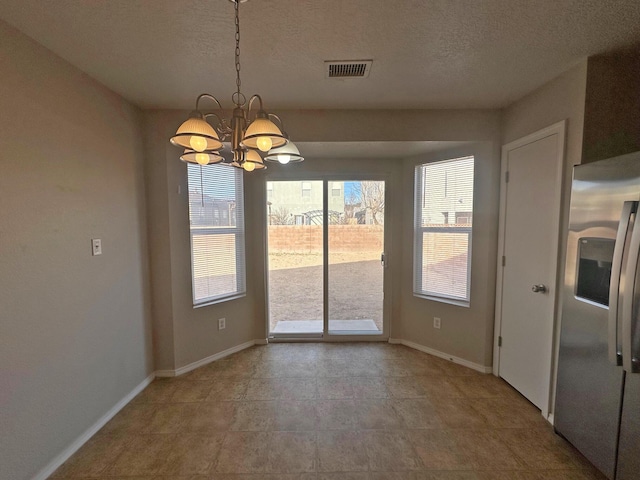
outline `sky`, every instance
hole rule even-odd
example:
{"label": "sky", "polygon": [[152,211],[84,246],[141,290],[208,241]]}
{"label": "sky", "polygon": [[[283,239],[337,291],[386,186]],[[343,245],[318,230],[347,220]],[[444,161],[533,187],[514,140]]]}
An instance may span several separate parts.
{"label": "sky", "polygon": [[344,184],[344,192],[345,198],[351,198],[356,197],[359,192],[360,188],[360,181],[345,181]]}

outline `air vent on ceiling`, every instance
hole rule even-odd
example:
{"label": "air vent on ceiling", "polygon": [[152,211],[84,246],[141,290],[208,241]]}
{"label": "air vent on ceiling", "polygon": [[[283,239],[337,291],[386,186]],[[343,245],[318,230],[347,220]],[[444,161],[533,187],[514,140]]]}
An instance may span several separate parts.
{"label": "air vent on ceiling", "polygon": [[325,78],[365,78],[369,76],[372,60],[355,60],[353,61],[325,61]]}

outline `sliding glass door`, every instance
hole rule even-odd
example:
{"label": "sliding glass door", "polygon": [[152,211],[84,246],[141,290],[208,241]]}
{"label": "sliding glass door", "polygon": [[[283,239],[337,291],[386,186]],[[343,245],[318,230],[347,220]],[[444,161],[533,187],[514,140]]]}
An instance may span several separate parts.
{"label": "sliding glass door", "polygon": [[342,180],[298,180],[268,181],[266,187],[268,302],[269,336],[274,337],[295,337],[314,338],[335,335],[379,335],[383,333],[384,291],[384,220],[385,182],[380,180]]}
{"label": "sliding glass door", "polygon": [[[328,245],[328,331],[332,334],[381,334],[383,330],[383,287],[384,215],[385,181],[357,181],[329,182],[328,194],[330,198],[329,204]],[[331,200],[341,198],[335,205]],[[335,221],[331,221],[331,215],[336,215]]]}
{"label": "sliding glass door", "polygon": [[324,303],[323,286],[323,185],[323,181],[279,181],[267,183],[268,296],[269,333],[278,335],[301,334],[306,335],[323,334],[323,307]]}

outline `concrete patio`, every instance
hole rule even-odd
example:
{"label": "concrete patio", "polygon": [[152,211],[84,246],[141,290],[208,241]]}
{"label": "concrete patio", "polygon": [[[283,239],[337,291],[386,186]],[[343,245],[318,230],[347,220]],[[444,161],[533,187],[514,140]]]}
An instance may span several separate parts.
{"label": "concrete patio", "polygon": [[[376,323],[371,319],[345,320],[333,320],[329,319],[329,332],[363,332],[367,334],[377,334],[382,332],[376,325]],[[297,321],[278,321],[270,333],[321,333],[323,330],[323,320],[305,320]]]}

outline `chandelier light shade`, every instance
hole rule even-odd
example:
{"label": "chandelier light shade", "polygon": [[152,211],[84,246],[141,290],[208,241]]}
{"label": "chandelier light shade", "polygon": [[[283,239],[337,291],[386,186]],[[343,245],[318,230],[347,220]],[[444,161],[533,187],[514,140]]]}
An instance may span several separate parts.
{"label": "chandelier light shade", "polygon": [[[231,118],[225,118],[221,103],[212,95],[205,93],[198,96],[195,109],[186,121],[180,125],[176,133],[169,141],[174,145],[185,150],[179,159],[185,162],[203,165],[222,163],[249,171],[267,169],[259,152],[268,153],[266,160],[278,161],[282,164],[302,161],[303,157],[282,129],[282,122],[278,116],[267,112],[263,106],[262,98],[258,95],[254,95],[247,101],[245,96],[241,91],[240,66],[240,37],[239,4],[248,0],[229,0],[234,4],[235,16],[235,52],[236,90],[231,97],[234,107]],[[200,102],[205,99],[213,100],[218,108],[219,114],[209,111],[201,111]],[[230,145],[231,154],[223,156],[220,151]],[[256,100],[260,104],[252,116],[252,107]],[[218,121],[212,125],[208,120],[213,117]],[[273,122],[271,118],[277,119],[280,126]],[[287,149],[279,153],[282,148]]]}
{"label": "chandelier light shade", "polygon": [[201,152],[221,149],[223,145],[216,130],[211,126],[199,112],[193,112],[189,119],[182,123],[170,141],[173,145],[192,150],[197,152]]}
{"label": "chandelier light shade", "polygon": [[198,152],[189,149],[185,149],[184,154],[179,158],[184,162],[197,164],[202,165],[214,164],[223,162],[224,158],[215,152]]}
{"label": "chandelier light shade", "polygon": [[245,161],[241,167],[246,171],[250,171],[263,169],[267,168],[258,152],[254,150],[248,150],[245,157]]}
{"label": "chandelier light shade", "polygon": [[271,148],[284,145],[287,141],[280,130],[266,115],[263,117],[259,116],[249,125],[246,131],[242,142],[244,146],[254,149],[258,149],[264,152],[268,152]]}
{"label": "chandelier light shade", "polygon": [[273,162],[278,162],[281,164],[286,164],[291,163],[300,162],[304,160],[297,147],[293,142],[289,141],[281,147],[272,148],[265,157],[265,160]]}

